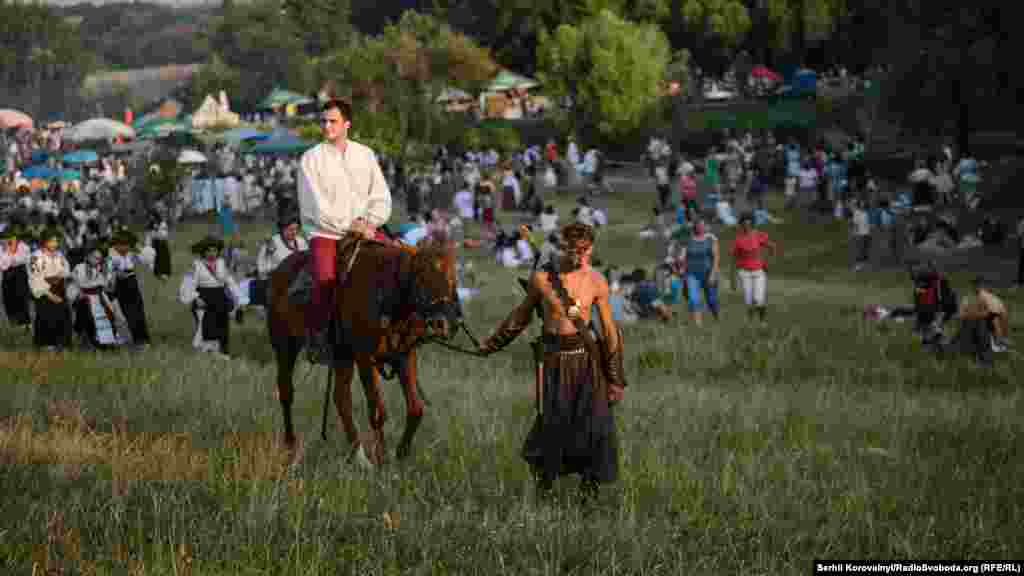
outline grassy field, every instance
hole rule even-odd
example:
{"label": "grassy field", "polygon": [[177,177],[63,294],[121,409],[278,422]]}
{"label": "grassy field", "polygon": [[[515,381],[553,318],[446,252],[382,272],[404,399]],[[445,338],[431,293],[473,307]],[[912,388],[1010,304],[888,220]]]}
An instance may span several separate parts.
{"label": "grassy field", "polygon": [[[808,574],[814,559],[1021,558],[1024,554],[1024,503],[1019,355],[1000,355],[994,369],[977,368],[968,358],[933,359],[916,348],[906,323],[882,331],[859,317],[864,304],[906,302],[909,296],[902,272],[850,273],[844,226],[792,224],[765,227],[784,249],[769,271],[769,326],[747,325],[739,296],[724,285],[724,318],[699,330],[681,320],[669,326],[644,323],[627,327],[627,374],[632,385],[617,415],[621,432],[622,481],[604,491],[597,506],[582,509],[573,504],[574,479],[560,483],[557,503],[539,502],[518,452],[532,417],[530,357],[525,337],[501,354],[482,361],[431,347],[421,354],[420,375],[430,404],[410,461],[367,473],[346,462],[340,429],[324,444],[318,437],[325,373],[299,365],[295,424],[305,440],[302,460],[290,469],[280,444],[281,418],[273,393],[274,365],[262,322],[253,317],[234,331],[235,361],[221,361],[190,350],[191,317],[174,299],[180,274],[166,285],[146,277],[147,304],[155,346],[142,353],[46,355],[31,351],[26,334],[3,333],[0,384],[0,573],[139,574]],[[611,198],[612,229],[599,237],[599,258],[628,267],[651,262],[654,249],[634,237],[654,191]],[[512,272],[497,269],[481,254],[478,265],[493,278],[466,310],[477,334],[488,332],[518,300]],[[189,265],[188,244],[209,229],[206,223],[189,225],[174,236],[176,272]],[[389,381],[387,438],[393,450],[404,418],[399,387]],[[365,402],[355,386],[358,423],[365,429]],[[267,228],[248,224],[246,238],[257,239]],[[1012,311],[1023,303],[1018,293],[1007,297]],[[957,289],[967,290],[965,277],[956,276]],[[724,246],[733,234],[720,231]]]}

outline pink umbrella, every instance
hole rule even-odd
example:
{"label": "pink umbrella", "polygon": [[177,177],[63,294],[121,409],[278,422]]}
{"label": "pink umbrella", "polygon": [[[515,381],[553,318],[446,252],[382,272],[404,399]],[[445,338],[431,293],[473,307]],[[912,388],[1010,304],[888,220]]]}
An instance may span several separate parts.
{"label": "pink umbrella", "polygon": [[768,68],[764,66],[757,66],[752,69],[750,75],[755,78],[762,78],[774,81],[782,81],[782,76]]}
{"label": "pink umbrella", "polygon": [[0,129],[5,129],[18,127],[33,128],[34,124],[32,118],[22,112],[11,109],[0,109]]}

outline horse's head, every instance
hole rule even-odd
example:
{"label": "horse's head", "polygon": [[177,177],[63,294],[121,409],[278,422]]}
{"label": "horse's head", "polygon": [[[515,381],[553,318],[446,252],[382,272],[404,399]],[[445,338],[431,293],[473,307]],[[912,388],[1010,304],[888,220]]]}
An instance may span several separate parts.
{"label": "horse's head", "polygon": [[453,327],[461,321],[462,313],[456,290],[456,261],[453,242],[425,241],[417,245],[416,253],[412,256],[414,280],[412,293],[416,314],[425,320],[432,334],[443,339],[450,339],[454,334]]}

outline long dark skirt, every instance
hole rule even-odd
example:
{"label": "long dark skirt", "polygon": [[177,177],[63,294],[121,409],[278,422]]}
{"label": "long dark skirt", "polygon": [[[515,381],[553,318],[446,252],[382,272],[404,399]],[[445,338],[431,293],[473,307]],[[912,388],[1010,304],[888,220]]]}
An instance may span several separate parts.
{"label": "long dark skirt", "polygon": [[38,347],[54,346],[60,348],[71,346],[72,328],[71,310],[66,301],[59,304],[52,302],[48,297],[36,298],[34,329],[33,327],[33,343]]}
{"label": "long dark skirt", "polygon": [[31,322],[29,307],[30,293],[27,268],[24,264],[4,271],[2,279],[2,292],[4,309],[10,322],[18,326],[28,326]]}
{"label": "long dark skirt", "polygon": [[172,274],[171,261],[171,255],[168,241],[163,239],[153,238],[152,245],[155,252],[154,269],[154,275],[158,276],[169,276]]}
{"label": "long dark skirt", "polygon": [[67,257],[69,266],[73,269],[77,265],[85,260],[85,250],[82,248],[74,248],[67,251]]}
{"label": "long dark skirt", "polygon": [[544,386],[542,401],[542,414],[538,415],[527,437],[521,455],[530,465],[534,473],[543,483],[549,484],[560,475],[581,474],[585,482],[607,483],[616,481],[618,476],[618,441],[612,409],[607,403],[607,390],[594,386],[596,365],[584,348],[582,337],[545,335]]}
{"label": "long dark skirt", "polygon": [[206,306],[202,321],[202,332],[203,340],[220,342],[222,353],[227,354],[230,334],[230,316],[231,304],[228,298],[226,288],[220,287],[204,288],[200,287],[196,290]]}
{"label": "long dark skirt", "polygon": [[123,313],[133,340],[134,344],[150,344],[150,337],[146,320],[144,301],[136,277],[130,276],[116,280],[115,295]]}

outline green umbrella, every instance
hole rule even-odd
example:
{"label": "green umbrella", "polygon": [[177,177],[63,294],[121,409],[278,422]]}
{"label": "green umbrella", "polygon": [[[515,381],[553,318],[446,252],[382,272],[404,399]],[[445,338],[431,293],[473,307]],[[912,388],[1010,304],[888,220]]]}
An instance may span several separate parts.
{"label": "green umbrella", "polygon": [[148,117],[134,123],[133,123],[132,127],[136,130],[137,134],[144,131],[163,125],[176,123],[179,121],[177,117],[159,116]]}
{"label": "green umbrella", "polygon": [[275,88],[264,100],[259,103],[258,109],[264,110],[271,109],[277,106],[282,106],[292,104],[300,105],[314,102],[311,98],[298,93],[278,88]]}
{"label": "green umbrella", "polygon": [[496,92],[515,89],[528,89],[541,85],[537,81],[515,73],[508,70],[501,70],[498,74],[487,86],[486,91]]}
{"label": "green umbrella", "polygon": [[162,122],[148,125],[137,133],[137,138],[144,139],[160,138],[176,132],[188,132],[191,128],[183,122],[175,120],[171,122]]}

